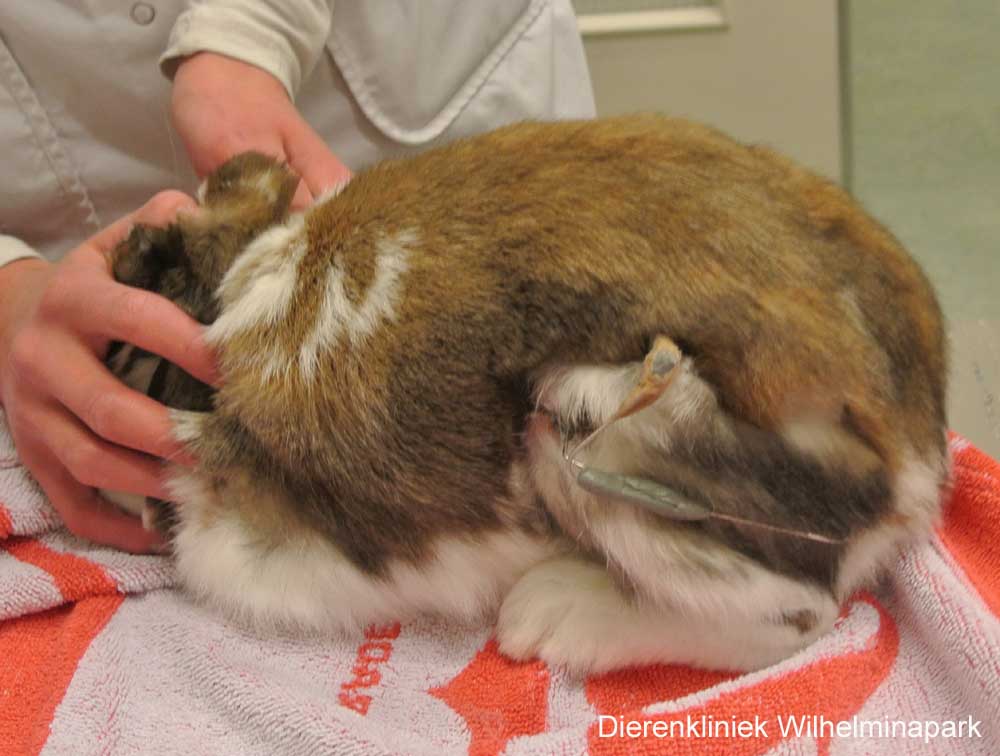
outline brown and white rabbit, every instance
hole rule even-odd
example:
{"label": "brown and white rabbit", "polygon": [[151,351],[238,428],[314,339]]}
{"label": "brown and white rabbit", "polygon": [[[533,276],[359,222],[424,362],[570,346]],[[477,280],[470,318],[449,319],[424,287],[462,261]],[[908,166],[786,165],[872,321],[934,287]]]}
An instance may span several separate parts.
{"label": "brown and white rabbit", "polygon": [[[287,211],[296,180],[284,167],[259,155],[241,155],[223,166],[203,187],[203,210],[165,229],[138,228],[117,252],[113,271],[119,280],[165,294],[207,325],[221,365],[222,386],[214,392],[171,366],[123,347],[109,359],[116,372],[175,407],[175,432],[199,461],[197,469],[169,469],[176,507],[171,533],[179,574],[189,590],[233,614],[256,623],[326,631],[432,612],[468,620],[499,613],[498,646],[513,658],[535,657],[584,672],[652,662],[674,662],[741,670],[766,666],[804,647],[833,626],[840,603],[935,521],[949,468],[945,437],[945,347],[940,311],[928,281],[895,239],[838,188],[766,149],[743,146],[704,126],[654,115],[593,121],[514,125],[410,158],[377,164],[301,214]],[[581,466],[621,481],[646,481],[709,518],[681,522],[577,481]],[[627,414],[581,447],[572,461],[563,454],[608,420]]]}

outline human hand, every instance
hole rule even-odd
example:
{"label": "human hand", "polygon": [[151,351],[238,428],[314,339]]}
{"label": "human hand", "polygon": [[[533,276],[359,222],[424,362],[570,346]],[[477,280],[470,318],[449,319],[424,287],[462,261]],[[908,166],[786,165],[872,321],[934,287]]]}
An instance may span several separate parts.
{"label": "human hand", "polygon": [[38,260],[21,260],[0,268],[0,396],[20,459],[36,478],[69,529],[78,536],[133,552],[149,552],[161,545],[157,535],[144,530],[139,520],[114,506],[95,491],[96,487],[167,499],[160,459],[183,459],[182,447],[172,439],[167,408],[119,382],[102,363],[110,340],[125,341],[162,356],[206,383],[216,383],[212,354],[202,339],[202,327],[165,298],[114,282],[107,255],[135,223],[166,225],[179,209],[196,206],[191,198],[178,192],[164,192],[71,251],[58,265]]}
{"label": "human hand", "polygon": [[292,203],[293,208],[300,209],[307,206],[323,191],[349,179],[351,174],[298,112],[279,80],[258,67],[215,53],[199,52],[183,60],[175,73],[172,94],[171,109],[173,122],[184,143],[196,173],[201,177],[208,175],[229,158],[243,151],[255,150],[284,160],[302,179]]}

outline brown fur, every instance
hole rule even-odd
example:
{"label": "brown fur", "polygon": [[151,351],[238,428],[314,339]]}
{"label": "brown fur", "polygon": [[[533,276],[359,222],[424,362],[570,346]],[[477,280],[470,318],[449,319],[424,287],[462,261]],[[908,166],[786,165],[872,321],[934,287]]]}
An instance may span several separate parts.
{"label": "brown fur", "polygon": [[[710,437],[694,442],[659,471],[676,489],[737,512],[763,507],[773,523],[850,535],[890,517],[890,484],[907,447],[922,455],[943,454],[945,351],[941,314],[928,280],[895,239],[839,189],[768,150],[740,145],[702,125],[651,116],[574,123],[521,124],[362,172],[336,197],[307,213],[307,251],[299,265],[293,306],[278,330],[254,327],[219,345],[223,379],[194,450],[221,485],[238,486],[243,495],[228,497],[263,540],[284,539],[298,526],[328,537],[362,568],[378,574],[391,556],[418,562],[436,535],[553,527],[536,497],[511,491],[508,471],[525,456],[520,433],[531,408],[531,381],[550,365],[641,362],[654,338],[663,333],[676,341],[740,429],[736,448],[722,457]],[[207,323],[230,303],[212,297],[230,264],[252,237],[287,215],[288,176],[275,174],[276,198],[270,205],[252,192],[219,195],[202,218],[182,219],[151,247],[123,246],[114,269],[121,280],[165,293]],[[410,234],[414,239],[396,318],[380,326],[360,348],[344,339],[322,354],[314,384],[293,369],[266,380],[258,355],[278,353],[291,362],[318,318],[327,272],[335,261],[344,269],[347,297],[357,303],[371,284],[379,241]],[[659,524],[707,535],[778,570],[831,583],[840,551],[717,524]],[[825,466],[789,448],[778,434],[788,421],[818,417],[836,429],[837,462]],[[226,169],[243,181],[272,167],[240,157]],[[177,406],[208,410],[205,397]]]}

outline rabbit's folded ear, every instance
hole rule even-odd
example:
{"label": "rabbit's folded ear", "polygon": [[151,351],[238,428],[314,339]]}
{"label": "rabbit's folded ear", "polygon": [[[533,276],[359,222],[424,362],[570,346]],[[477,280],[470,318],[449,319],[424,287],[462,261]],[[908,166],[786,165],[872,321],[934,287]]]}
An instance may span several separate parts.
{"label": "rabbit's folded ear", "polygon": [[165,228],[158,228],[141,224],[135,226],[128,235],[113,251],[111,257],[112,274],[117,281],[127,285],[152,291],[160,291],[162,279],[168,270],[186,266],[187,259],[182,236],[178,228],[173,224]]}
{"label": "rabbit's folded ear", "polygon": [[162,229],[138,224],[112,254],[112,272],[119,282],[171,296],[182,292],[163,291],[164,281],[175,277],[182,270],[185,282],[213,291],[237,254],[262,231],[286,219],[299,178],[280,161],[259,153],[247,152],[231,158],[212,174],[199,191],[202,210],[179,216],[176,222]]}
{"label": "rabbit's folded ear", "polygon": [[281,160],[253,151],[238,154],[225,162],[207,178],[197,194],[204,209],[234,212],[244,216],[249,215],[260,216],[256,219],[269,225],[282,221],[288,213],[300,178]]}
{"label": "rabbit's folded ear", "polygon": [[183,225],[188,216],[180,216],[177,221],[163,228],[140,225],[135,226],[130,233],[113,251],[111,257],[112,276],[120,283],[153,292],[170,300],[192,317],[204,324],[211,323],[216,318],[217,308],[210,288],[206,286],[192,258],[190,244]]}
{"label": "rabbit's folded ear", "polygon": [[249,243],[264,231],[288,219],[291,204],[299,179],[286,165],[274,158],[256,152],[247,152],[233,157],[210,175],[198,193],[202,206],[200,212],[187,214],[177,220],[183,236],[183,247],[188,256],[195,280],[206,290],[214,292],[235,259]]}

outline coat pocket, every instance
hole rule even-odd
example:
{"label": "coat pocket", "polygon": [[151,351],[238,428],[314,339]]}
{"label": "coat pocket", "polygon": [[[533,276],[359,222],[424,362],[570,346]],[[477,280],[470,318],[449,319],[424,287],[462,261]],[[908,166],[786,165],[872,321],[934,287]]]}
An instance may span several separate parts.
{"label": "coat pocket", "polygon": [[549,0],[518,0],[484,3],[461,0],[425,0],[406,2],[395,0],[367,0],[363,3],[335,3],[331,35],[326,45],[363,113],[384,135],[404,145],[424,144],[443,134],[523,38],[536,19],[549,6]]}

